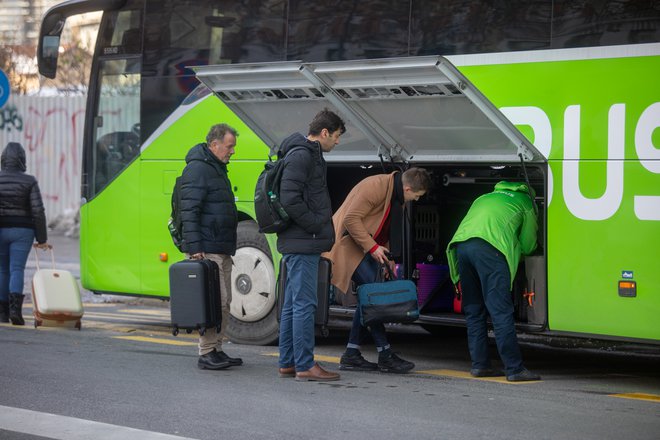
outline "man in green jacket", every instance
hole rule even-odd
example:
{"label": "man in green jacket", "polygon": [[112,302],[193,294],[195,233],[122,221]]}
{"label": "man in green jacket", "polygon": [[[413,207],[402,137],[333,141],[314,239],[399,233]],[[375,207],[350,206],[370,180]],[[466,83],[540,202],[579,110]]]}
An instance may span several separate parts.
{"label": "man in green jacket", "polygon": [[456,284],[460,281],[463,309],[466,319],[468,334],[468,343],[472,364],[471,374],[476,377],[499,376],[502,372],[492,369],[488,355],[487,315],[491,315],[498,352],[504,364],[507,380],[512,381],[540,380],[540,376],[524,368],[515,330],[514,309],[511,294],[511,288],[518,266],[521,254],[528,255],[536,249],[537,220],[535,208],[532,199],[533,195],[525,184],[502,181],[496,184],[493,192],[480,196],[473,203],[448,246],[447,253],[452,281]]}

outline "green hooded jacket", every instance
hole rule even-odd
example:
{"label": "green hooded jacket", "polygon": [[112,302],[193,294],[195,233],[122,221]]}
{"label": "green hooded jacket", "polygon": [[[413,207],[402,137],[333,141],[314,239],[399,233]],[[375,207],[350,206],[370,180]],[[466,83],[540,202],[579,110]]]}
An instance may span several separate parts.
{"label": "green hooded jacket", "polygon": [[485,240],[501,252],[506,258],[510,271],[512,284],[517,270],[521,254],[528,255],[536,249],[537,243],[537,222],[535,210],[526,184],[501,181],[495,185],[494,191],[481,196],[474,201],[467,214],[460,224],[446,250],[452,281],[456,284],[461,279],[458,272],[456,250],[454,244],[476,237]]}

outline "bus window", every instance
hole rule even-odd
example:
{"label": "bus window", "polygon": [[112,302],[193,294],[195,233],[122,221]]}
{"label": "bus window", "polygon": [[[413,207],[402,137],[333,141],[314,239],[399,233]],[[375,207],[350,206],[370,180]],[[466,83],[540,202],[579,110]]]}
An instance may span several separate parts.
{"label": "bus window", "polygon": [[194,65],[265,61],[280,61],[285,59],[286,2],[248,2],[232,0],[221,1],[215,0],[160,0],[147,2],[145,26],[144,60],[145,76],[176,75],[189,75],[195,77],[185,66]]}
{"label": "bus window", "polygon": [[316,61],[376,58],[408,55],[409,24],[410,7],[409,2],[386,2],[388,6],[376,5],[372,2],[345,1],[319,2],[297,1],[289,2],[290,6],[288,25],[287,59],[292,60]]}
{"label": "bus window", "polygon": [[599,0],[585,0],[578,2],[563,0],[554,2],[553,15],[553,48],[560,48],[648,43],[657,42],[660,37],[660,8],[654,2],[628,1],[606,2]]}
{"label": "bus window", "polygon": [[137,54],[141,52],[142,29],[141,11],[137,9],[129,9],[116,12],[108,12],[109,16],[105,19],[106,23],[100,36],[102,51],[102,55],[129,54]]}
{"label": "bus window", "polygon": [[451,0],[440,2],[432,0],[418,0],[412,3],[411,24],[411,55],[424,55],[441,54],[445,55],[524,50],[544,49],[550,47],[551,9],[551,2],[545,1],[512,0],[505,2],[495,2],[488,0],[469,1]]}
{"label": "bus window", "polygon": [[137,56],[133,58],[104,60],[100,63],[98,108],[95,116],[94,137],[96,146],[93,156],[91,173],[93,185],[91,196],[95,195],[111,181],[120,171],[126,167],[139,152],[140,82],[140,60]]}
{"label": "bus window", "polygon": [[226,63],[281,61],[285,59],[286,2],[249,2],[234,0],[147,0],[144,25],[142,96],[142,139],[149,137],[157,128],[199,84],[192,71],[186,66]]}

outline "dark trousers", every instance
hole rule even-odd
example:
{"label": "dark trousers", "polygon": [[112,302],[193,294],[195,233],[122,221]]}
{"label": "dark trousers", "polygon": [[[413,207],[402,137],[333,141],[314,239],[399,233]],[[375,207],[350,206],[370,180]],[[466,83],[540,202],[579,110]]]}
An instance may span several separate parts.
{"label": "dark trousers", "polygon": [[[348,344],[348,348],[358,348],[368,337],[370,332],[376,346],[380,351],[389,347],[386,335],[385,328],[383,323],[377,323],[373,324],[368,328],[361,325],[361,318],[360,307],[358,306],[354,315],[352,326],[349,337]],[[380,265],[370,254],[366,254],[362,261],[356,269],[352,277],[353,281],[359,286],[360,285],[379,281],[379,277]]]}
{"label": "dark trousers", "polygon": [[487,314],[491,317],[498,351],[507,375],[518,373],[524,368],[515,330],[513,303],[510,290],[510,271],[505,257],[489,243],[479,238],[474,238],[465,242],[457,243],[456,248],[462,292],[462,302],[467,324],[468,344],[473,368],[491,368],[488,355]]}

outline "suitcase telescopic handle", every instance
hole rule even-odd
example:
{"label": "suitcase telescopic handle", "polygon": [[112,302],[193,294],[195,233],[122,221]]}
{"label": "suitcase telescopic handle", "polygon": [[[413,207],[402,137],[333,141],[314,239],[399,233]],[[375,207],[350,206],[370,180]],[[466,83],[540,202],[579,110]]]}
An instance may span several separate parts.
{"label": "suitcase telescopic handle", "polygon": [[[48,249],[50,252],[52,265],[53,271],[55,268],[55,263],[54,252],[52,246],[49,246]],[[39,248],[35,248],[35,252],[34,252],[36,263],[37,270],[40,270],[39,258],[38,256]]]}

